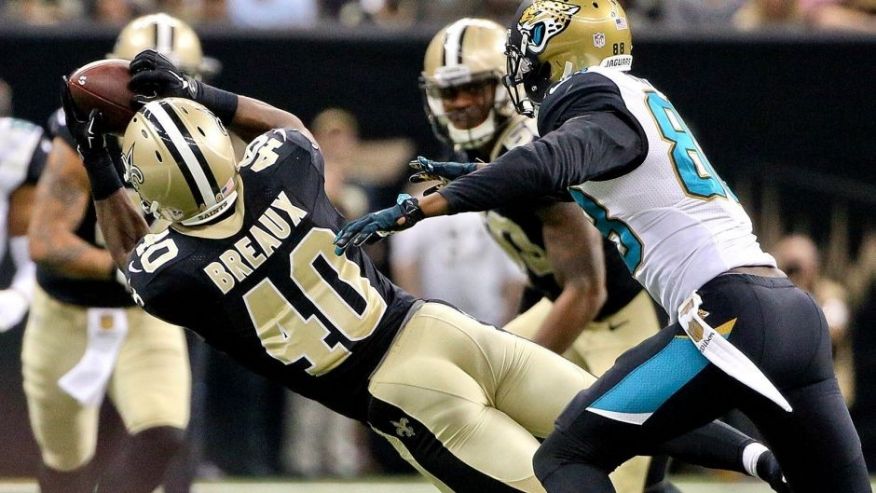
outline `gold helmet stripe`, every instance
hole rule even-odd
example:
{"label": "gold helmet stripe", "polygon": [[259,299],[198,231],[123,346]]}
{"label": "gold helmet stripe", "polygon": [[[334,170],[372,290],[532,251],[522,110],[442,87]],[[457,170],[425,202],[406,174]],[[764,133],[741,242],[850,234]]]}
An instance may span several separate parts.
{"label": "gold helmet stripe", "polygon": [[170,105],[163,101],[142,113],[152,125],[179,167],[191,191],[199,204],[204,204],[209,208],[216,204],[216,197],[220,191],[215,178],[206,160],[186,127]]}
{"label": "gold helmet stripe", "polygon": [[463,64],[463,44],[465,33],[468,27],[468,22],[464,19],[453,24],[448,28],[445,34],[444,47],[444,65],[447,67],[454,67]]}

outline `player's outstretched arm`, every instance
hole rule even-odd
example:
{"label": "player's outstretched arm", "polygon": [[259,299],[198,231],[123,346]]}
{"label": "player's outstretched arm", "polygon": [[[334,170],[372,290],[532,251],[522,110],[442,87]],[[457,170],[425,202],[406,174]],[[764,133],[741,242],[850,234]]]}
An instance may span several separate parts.
{"label": "player's outstretched arm", "polygon": [[128,197],[124,190],[121,179],[117,173],[106,145],[106,136],[101,126],[102,118],[99,111],[93,110],[87,118],[80,114],[73,101],[65,80],[62,91],[62,101],[68,128],[75,141],[90,182],[98,223],[103,233],[107,248],[116,266],[124,272],[128,256],[142,237],[148,233],[148,226],[141,213]]}
{"label": "player's outstretched arm", "polygon": [[558,283],[562,286],[562,291],[534,336],[533,341],[559,354],[566,351],[589,323],[593,320],[605,302],[607,296],[605,284],[605,265],[600,232],[587,223],[579,207],[573,203],[559,202],[536,211],[542,221],[546,253]]}
{"label": "player's outstretched arm", "polygon": [[143,104],[158,97],[180,97],[193,100],[207,107],[241,138],[248,141],[269,130],[276,128],[289,128],[298,130],[313,140],[312,136],[298,117],[292,114],[261,101],[217,88],[187,76],[163,55],[153,50],[145,50],[137,55],[130,63],[131,80],[130,89],[135,92],[137,101]]}

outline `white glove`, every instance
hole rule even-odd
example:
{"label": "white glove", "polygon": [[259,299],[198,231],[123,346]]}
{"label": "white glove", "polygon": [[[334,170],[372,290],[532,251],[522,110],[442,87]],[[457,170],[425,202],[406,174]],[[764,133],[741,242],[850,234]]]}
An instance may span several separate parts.
{"label": "white glove", "polygon": [[0,333],[8,331],[22,321],[27,312],[30,304],[24,294],[17,290],[13,289],[0,290]]}

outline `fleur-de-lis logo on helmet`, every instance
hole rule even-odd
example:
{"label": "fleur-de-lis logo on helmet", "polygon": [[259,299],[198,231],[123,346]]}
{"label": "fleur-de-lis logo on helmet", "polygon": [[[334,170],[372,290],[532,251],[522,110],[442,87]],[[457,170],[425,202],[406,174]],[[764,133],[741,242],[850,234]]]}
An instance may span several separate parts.
{"label": "fleur-de-lis logo on helmet", "polygon": [[133,155],[134,145],[131,145],[128,151],[121,156],[124,167],[124,179],[133,186],[134,190],[139,190],[140,185],[144,182],[144,176],[141,170],[133,164]]}
{"label": "fleur-de-lis logo on helmet", "polygon": [[527,46],[532,53],[540,53],[544,51],[550,39],[561,33],[570,25],[573,15],[579,11],[581,7],[576,5],[551,0],[535,1],[524,11],[518,23],[518,31],[527,34]]}

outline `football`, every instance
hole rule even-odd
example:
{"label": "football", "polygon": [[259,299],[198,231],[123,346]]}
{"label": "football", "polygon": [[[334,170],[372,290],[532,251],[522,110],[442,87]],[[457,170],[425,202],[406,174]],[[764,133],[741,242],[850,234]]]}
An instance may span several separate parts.
{"label": "football", "polygon": [[134,93],[128,89],[128,84],[131,78],[128,61],[117,59],[107,59],[90,63],[74,71],[68,80],[68,86],[74,102],[83,115],[88,115],[93,109],[97,109],[103,113],[105,127],[110,133],[123,134],[129,122],[136,111],[133,105]]}

